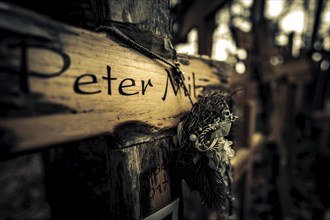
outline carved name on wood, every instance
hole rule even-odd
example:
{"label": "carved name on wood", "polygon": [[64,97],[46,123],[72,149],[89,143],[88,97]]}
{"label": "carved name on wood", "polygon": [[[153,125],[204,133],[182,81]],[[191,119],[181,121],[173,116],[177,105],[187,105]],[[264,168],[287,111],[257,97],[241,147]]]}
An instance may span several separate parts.
{"label": "carved name on wood", "polygon": [[[96,33],[58,23],[31,12],[0,3],[0,83],[0,102],[1,106],[0,129],[2,134],[0,142],[3,146],[8,146],[10,153],[88,137],[96,135],[112,133],[117,126],[137,121],[149,125],[152,131],[176,126],[183,114],[190,110],[191,106],[188,98],[181,88],[178,88],[173,79],[169,67],[157,61],[150,59],[105,33]],[[182,69],[185,73],[187,87],[194,101],[205,87],[220,84],[219,76],[211,65],[198,58],[186,58]]]}

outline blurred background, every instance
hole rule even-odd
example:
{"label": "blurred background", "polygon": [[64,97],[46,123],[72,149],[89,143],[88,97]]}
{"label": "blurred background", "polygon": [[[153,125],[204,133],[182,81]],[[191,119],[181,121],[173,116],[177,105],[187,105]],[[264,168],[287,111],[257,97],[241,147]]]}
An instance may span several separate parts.
{"label": "blurred background", "polygon": [[[171,1],[174,15],[174,40],[178,52],[192,54],[205,54],[230,66],[230,87],[235,91],[240,90],[234,96],[236,104],[235,109],[239,121],[232,132],[237,157],[233,160],[234,172],[235,214],[229,219],[330,219],[330,141],[330,73],[329,69],[330,55],[330,0],[264,0],[205,1],[201,0],[183,1]],[[189,219],[217,219],[217,213],[204,210],[202,214],[192,210],[199,210],[196,204],[191,203]],[[188,201],[192,199],[189,191],[186,195]]]}

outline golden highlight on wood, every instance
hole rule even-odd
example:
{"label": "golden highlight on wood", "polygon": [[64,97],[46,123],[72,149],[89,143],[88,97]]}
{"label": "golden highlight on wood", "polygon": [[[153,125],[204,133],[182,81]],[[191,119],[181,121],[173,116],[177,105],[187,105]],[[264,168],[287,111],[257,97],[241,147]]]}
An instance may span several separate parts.
{"label": "golden highlight on wood", "polygon": [[[15,152],[88,137],[96,135],[113,133],[117,126],[121,126],[127,123],[140,123],[150,127],[151,131],[175,127],[181,118],[191,107],[189,100],[183,89],[177,87],[169,67],[155,60],[150,59],[105,33],[95,33],[55,22],[34,13],[0,3],[0,27],[5,34],[0,37],[0,71],[1,95],[0,102],[2,106],[0,122],[0,128],[4,137],[1,141],[2,145],[11,146],[10,151]],[[215,68],[200,58],[185,58],[181,68],[185,73],[185,83],[194,102],[205,87],[212,85],[220,86],[220,78]]]}

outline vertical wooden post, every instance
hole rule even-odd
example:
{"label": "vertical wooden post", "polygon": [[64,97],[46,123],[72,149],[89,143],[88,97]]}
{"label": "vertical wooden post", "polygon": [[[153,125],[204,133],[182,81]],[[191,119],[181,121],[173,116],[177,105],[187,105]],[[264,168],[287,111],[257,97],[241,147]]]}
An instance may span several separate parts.
{"label": "vertical wooden post", "polygon": [[245,125],[244,130],[244,139],[243,146],[248,147],[246,148],[251,148],[252,141],[252,137],[253,135],[256,131],[256,123],[257,105],[256,100],[249,100],[249,101],[245,103],[243,108],[244,110]]}
{"label": "vertical wooden post", "polygon": [[97,19],[96,22],[96,26],[113,24],[121,30],[132,39],[147,48],[158,54],[168,58],[172,55],[171,51],[164,47],[164,40],[171,38],[171,23],[169,5],[169,1],[157,0],[158,1],[139,0],[141,1],[123,0],[119,2],[112,0],[104,0],[100,1],[96,0],[91,0],[92,7]]}
{"label": "vertical wooden post", "polygon": [[197,27],[198,33],[198,53],[201,54],[211,56],[212,54],[213,31],[214,32],[216,26],[215,23],[215,16],[213,15],[214,16],[209,16],[209,18],[204,20],[204,18]]}
{"label": "vertical wooden post", "polygon": [[287,123],[286,124],[287,110],[287,104],[290,100],[289,97],[289,86],[287,81],[283,79],[283,82],[279,86],[277,90],[278,94],[278,98],[274,106],[276,106],[273,113],[272,122],[272,136],[279,147],[278,148],[280,157],[279,164],[279,174],[277,182],[277,186],[279,194],[279,198],[281,207],[281,216],[284,217],[290,216],[291,199],[289,195],[290,189],[288,170],[288,151],[286,143],[283,139],[283,131],[288,130],[286,129]]}

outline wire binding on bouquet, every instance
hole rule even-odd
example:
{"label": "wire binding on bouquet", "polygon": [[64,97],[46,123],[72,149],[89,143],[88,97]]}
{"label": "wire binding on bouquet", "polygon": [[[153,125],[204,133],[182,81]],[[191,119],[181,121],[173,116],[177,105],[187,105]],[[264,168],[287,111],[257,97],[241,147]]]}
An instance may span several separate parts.
{"label": "wire binding on bouquet", "polygon": [[231,98],[227,93],[218,91],[211,91],[200,98],[198,102],[194,104],[191,111],[178,126],[178,140],[179,144],[178,161],[180,171],[183,178],[191,190],[195,190],[199,192],[203,201],[210,207],[220,207],[225,210],[230,210],[232,201],[231,190],[231,176],[230,161],[234,155],[234,150],[231,148],[232,142],[224,138],[229,133],[232,123],[238,118],[230,112],[228,102]]}

